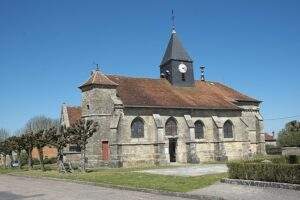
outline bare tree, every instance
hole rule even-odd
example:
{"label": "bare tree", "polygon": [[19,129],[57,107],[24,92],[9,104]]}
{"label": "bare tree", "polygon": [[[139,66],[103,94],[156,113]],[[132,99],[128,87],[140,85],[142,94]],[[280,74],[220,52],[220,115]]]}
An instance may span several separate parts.
{"label": "bare tree", "polygon": [[8,138],[10,134],[9,135],[9,131],[3,128],[0,128],[0,141],[3,141]]}
{"label": "bare tree", "polygon": [[81,171],[84,172],[86,171],[86,146],[88,142],[88,139],[97,131],[98,125],[97,123],[91,120],[86,120],[83,119],[79,120],[66,130],[70,133],[71,137],[69,138],[71,138],[70,142],[74,144],[77,144],[81,149],[81,161],[80,168],[81,166]]}

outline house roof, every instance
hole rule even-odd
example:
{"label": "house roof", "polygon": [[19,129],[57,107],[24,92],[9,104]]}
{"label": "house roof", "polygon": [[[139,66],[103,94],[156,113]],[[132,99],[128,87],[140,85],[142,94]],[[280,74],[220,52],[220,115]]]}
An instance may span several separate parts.
{"label": "house roof", "polygon": [[108,78],[107,77],[107,76],[102,73],[101,73],[99,69],[97,69],[93,71],[89,79],[84,84],[79,87],[81,89],[87,86],[95,85],[106,86],[117,86],[117,84],[112,81]]}
{"label": "house roof", "polygon": [[273,137],[274,136],[267,133],[265,133],[265,141],[275,141],[277,140]]}
{"label": "house roof", "polygon": [[114,82],[118,84],[117,91],[118,96],[120,97],[125,107],[152,107],[175,108],[183,108],[206,109],[228,109],[239,110],[240,108],[234,104],[237,101],[258,101],[224,85],[216,82],[200,81],[196,81],[194,87],[180,87],[172,85],[165,79],[136,78],[110,75],[106,76]]}
{"label": "house roof", "polygon": [[161,66],[162,65],[166,63],[170,60],[176,60],[192,62],[192,60],[182,45],[176,34],[175,30],[173,30],[168,44],[163,58],[161,62]]}
{"label": "house roof", "polygon": [[81,118],[81,107],[69,106],[66,107],[69,121],[70,126],[71,125],[73,124]]}

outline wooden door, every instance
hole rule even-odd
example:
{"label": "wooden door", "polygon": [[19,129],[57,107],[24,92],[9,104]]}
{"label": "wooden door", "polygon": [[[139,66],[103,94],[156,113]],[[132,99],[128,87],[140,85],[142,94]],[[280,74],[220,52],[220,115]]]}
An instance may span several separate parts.
{"label": "wooden door", "polygon": [[169,148],[170,162],[176,162],[176,153],[177,139],[169,139]]}
{"label": "wooden door", "polygon": [[109,154],[110,150],[109,149],[109,145],[108,141],[102,141],[102,160],[109,160]]}

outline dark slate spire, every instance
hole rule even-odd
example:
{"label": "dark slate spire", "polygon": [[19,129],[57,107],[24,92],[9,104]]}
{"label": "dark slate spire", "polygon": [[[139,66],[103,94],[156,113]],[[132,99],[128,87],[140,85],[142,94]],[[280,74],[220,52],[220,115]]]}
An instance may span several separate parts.
{"label": "dark slate spire", "polygon": [[193,61],[192,60],[186,51],[183,47],[176,34],[176,32],[174,26],[173,27],[172,33],[165,53],[161,63],[160,66],[160,76],[167,79],[172,85],[176,86],[193,87],[194,85]]}
{"label": "dark slate spire", "polygon": [[172,33],[166,50],[163,58],[161,64],[162,65],[166,64],[168,61],[172,60],[181,61],[192,62],[192,60],[186,51],[183,47],[176,34],[174,27],[173,28]]}

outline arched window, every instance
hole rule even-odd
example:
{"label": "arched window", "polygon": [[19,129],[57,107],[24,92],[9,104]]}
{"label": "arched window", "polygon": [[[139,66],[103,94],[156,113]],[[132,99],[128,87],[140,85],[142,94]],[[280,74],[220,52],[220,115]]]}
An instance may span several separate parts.
{"label": "arched window", "polygon": [[233,125],[231,121],[229,120],[228,120],[224,123],[223,128],[224,138],[233,138]]}
{"label": "arched window", "polygon": [[196,139],[200,139],[204,138],[204,125],[202,121],[198,120],[199,121],[196,121],[194,125],[195,125],[195,137]]}
{"label": "arched window", "polygon": [[172,117],[168,119],[165,125],[165,131],[166,135],[171,136],[173,136],[177,135],[177,124],[176,120]]}
{"label": "arched window", "polygon": [[136,118],[132,121],[131,128],[131,137],[134,138],[143,138],[144,136],[144,123],[142,119],[138,117]]}

